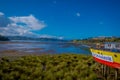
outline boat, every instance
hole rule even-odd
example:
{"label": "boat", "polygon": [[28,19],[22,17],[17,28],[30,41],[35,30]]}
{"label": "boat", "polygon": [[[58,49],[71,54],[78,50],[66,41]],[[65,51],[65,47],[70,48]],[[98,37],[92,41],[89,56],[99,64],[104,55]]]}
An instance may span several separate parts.
{"label": "boat", "polygon": [[[120,51],[118,47],[119,47],[120,47],[120,46],[118,46],[118,42],[116,47],[116,43],[109,43],[109,44],[109,48],[107,45],[107,49],[106,47],[106,43],[104,46],[104,49],[102,45],[102,48],[90,48],[90,50],[95,61],[96,61],[102,64],[115,68],[120,69]],[[111,44],[115,44],[114,48],[112,48],[113,46],[114,45],[110,45]],[[108,42],[107,44],[108,45]]]}

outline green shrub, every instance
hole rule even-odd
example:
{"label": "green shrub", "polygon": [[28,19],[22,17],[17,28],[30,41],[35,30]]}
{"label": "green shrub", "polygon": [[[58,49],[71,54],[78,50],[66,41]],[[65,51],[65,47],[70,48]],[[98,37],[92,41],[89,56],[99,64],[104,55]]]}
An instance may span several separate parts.
{"label": "green shrub", "polygon": [[97,68],[99,69],[98,65],[94,62],[91,56],[88,56],[76,54],[56,54],[54,55],[49,55],[31,56],[24,56],[19,58],[15,60],[10,61],[10,60],[6,58],[2,58],[2,60],[0,62],[0,80],[93,80],[91,79],[96,80],[97,78],[97,76],[93,70],[97,69]]}

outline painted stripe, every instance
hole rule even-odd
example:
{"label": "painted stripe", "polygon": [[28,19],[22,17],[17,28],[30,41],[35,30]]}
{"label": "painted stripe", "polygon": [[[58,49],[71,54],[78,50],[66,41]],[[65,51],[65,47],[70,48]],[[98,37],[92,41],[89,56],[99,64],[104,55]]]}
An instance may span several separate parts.
{"label": "painted stripe", "polygon": [[111,62],[105,61],[95,57],[93,57],[95,60],[96,61],[103,64],[111,67],[120,69],[120,64],[115,62]]}
{"label": "painted stripe", "polygon": [[100,59],[110,62],[113,62],[113,60],[112,56],[104,55],[99,54],[92,52],[92,56],[93,56]]}

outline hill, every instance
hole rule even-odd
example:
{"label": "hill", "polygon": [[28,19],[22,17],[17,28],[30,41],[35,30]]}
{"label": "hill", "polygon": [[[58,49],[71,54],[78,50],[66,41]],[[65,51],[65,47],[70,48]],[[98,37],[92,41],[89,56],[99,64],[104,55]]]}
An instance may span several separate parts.
{"label": "hill", "polygon": [[9,36],[7,37],[11,40],[31,40],[44,41],[66,41],[66,40],[55,38],[39,38],[33,37],[21,36]]}

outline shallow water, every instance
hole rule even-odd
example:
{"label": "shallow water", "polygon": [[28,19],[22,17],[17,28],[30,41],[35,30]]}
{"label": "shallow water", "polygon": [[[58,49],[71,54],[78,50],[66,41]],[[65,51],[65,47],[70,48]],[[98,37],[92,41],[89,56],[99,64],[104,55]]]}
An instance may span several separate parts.
{"label": "shallow water", "polygon": [[67,42],[59,42],[55,41],[57,42],[43,41],[11,41],[7,42],[0,42],[0,52],[3,53],[10,53],[14,52],[18,53],[16,52],[27,54],[31,53],[32,54],[37,53],[35,54],[44,53],[49,53],[54,54],[58,53],[56,54],[65,53],[69,53],[84,54],[90,54],[90,51],[85,49],[79,45],[76,46],[75,44]]}

